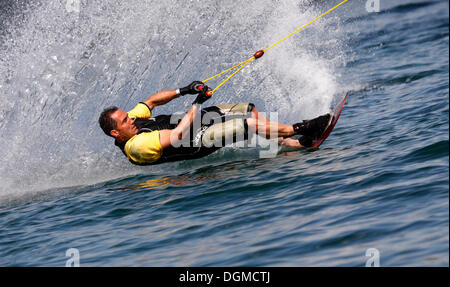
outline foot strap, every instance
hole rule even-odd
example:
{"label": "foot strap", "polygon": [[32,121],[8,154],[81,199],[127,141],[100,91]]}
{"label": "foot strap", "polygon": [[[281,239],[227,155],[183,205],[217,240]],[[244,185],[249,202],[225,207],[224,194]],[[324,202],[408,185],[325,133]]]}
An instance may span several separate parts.
{"label": "foot strap", "polygon": [[303,136],[298,139],[298,140],[301,145],[305,147],[311,147],[313,143],[313,138],[312,138],[308,136]]}

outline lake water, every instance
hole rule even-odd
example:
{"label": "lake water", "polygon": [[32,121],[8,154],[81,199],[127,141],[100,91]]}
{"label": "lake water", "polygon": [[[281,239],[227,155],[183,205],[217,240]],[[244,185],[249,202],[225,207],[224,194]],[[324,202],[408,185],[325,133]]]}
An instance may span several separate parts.
{"label": "lake water", "polygon": [[[348,91],[349,95],[337,127],[319,149],[304,151],[280,151],[276,157],[260,158],[260,148],[226,147],[203,159],[143,167],[131,165],[97,125],[98,115],[109,104],[130,109],[157,91],[185,86],[194,80],[202,80],[250,57],[256,51],[267,47],[332,7],[340,1],[181,1],[55,1],[17,1],[0,5],[0,183],[0,266],[66,266],[66,250],[77,248],[81,266],[365,266],[370,248],[378,250],[380,266],[449,266],[449,1],[380,1],[380,12],[368,13],[365,1],[349,1],[276,47],[248,66],[218,91],[207,104],[254,102],[260,111],[277,112],[278,121],[292,123],[323,114]],[[154,115],[188,110],[193,97],[186,96],[154,110]]]}

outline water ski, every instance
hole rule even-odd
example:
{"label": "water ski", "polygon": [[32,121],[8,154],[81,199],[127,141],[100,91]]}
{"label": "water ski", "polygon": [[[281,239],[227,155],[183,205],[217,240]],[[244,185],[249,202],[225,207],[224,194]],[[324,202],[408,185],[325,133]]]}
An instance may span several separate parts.
{"label": "water ski", "polygon": [[314,141],[313,142],[312,147],[317,148],[324,142],[331,132],[336,124],[339,118],[345,103],[348,94],[346,94],[342,100],[338,103],[330,114],[331,114],[331,120],[328,126],[319,138]]}

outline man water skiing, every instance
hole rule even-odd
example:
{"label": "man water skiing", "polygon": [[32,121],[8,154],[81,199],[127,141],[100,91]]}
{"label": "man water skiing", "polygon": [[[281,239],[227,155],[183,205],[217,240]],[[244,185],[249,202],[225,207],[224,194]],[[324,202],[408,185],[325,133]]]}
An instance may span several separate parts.
{"label": "man water skiing", "polygon": [[[99,123],[106,135],[115,138],[115,145],[119,147],[131,162],[138,165],[150,165],[173,161],[199,158],[212,153],[227,143],[243,141],[248,139],[250,133],[255,133],[263,136],[268,139],[282,137],[281,144],[291,148],[300,148],[311,147],[313,143],[324,131],[330,123],[331,115],[327,114],[311,120],[289,125],[271,121],[259,113],[253,104],[249,103],[213,106],[201,109],[201,105],[211,97],[208,91],[208,87],[201,82],[195,81],[188,86],[175,90],[168,90],[159,92],[151,96],[144,102],[139,103],[129,113],[112,106],[106,109],[100,114]],[[174,99],[188,94],[198,94],[190,110],[183,116],[177,117],[173,115],[161,115],[151,118],[151,112],[157,106],[164,105]],[[303,135],[297,140],[290,138],[295,135]]]}

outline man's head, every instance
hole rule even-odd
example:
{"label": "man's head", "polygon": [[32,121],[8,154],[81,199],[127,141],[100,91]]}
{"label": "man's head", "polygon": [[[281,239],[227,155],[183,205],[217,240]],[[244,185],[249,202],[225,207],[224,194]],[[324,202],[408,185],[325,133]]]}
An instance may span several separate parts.
{"label": "man's head", "polygon": [[114,106],[105,109],[101,114],[99,118],[99,122],[100,126],[106,135],[113,137],[119,141],[125,141],[129,139],[138,133],[138,129],[134,124],[134,119],[129,118],[127,113]]}

